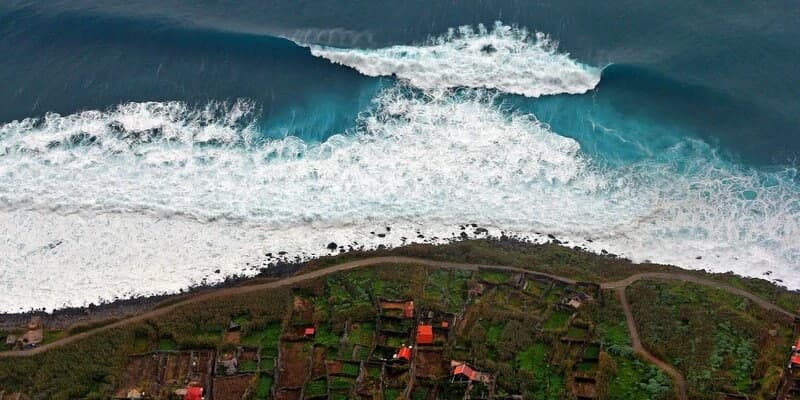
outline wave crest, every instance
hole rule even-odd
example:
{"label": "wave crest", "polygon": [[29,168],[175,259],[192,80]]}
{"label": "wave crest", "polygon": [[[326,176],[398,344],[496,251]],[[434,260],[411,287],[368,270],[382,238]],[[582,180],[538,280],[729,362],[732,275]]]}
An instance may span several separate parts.
{"label": "wave crest", "polygon": [[558,52],[558,44],[547,35],[537,32],[532,35],[524,28],[513,27],[497,22],[490,30],[481,24],[476,27],[466,26],[450,30],[444,35],[430,39],[426,44],[418,46],[401,45],[378,49],[347,49],[323,46],[309,46],[313,55],[327,59],[334,63],[350,67],[367,76],[397,76],[422,89],[436,89],[462,87],[496,89],[504,92],[533,97],[566,93],[573,94],[584,93],[594,88],[600,80],[600,69],[580,64],[567,54]]}

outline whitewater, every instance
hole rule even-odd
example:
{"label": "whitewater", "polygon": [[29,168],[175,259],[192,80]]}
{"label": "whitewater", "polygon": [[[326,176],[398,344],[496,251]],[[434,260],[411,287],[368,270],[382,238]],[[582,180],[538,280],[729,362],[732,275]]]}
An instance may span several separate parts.
{"label": "whitewater", "polygon": [[[487,228],[490,235],[513,234],[545,241],[547,233],[598,252],[605,250],[640,261],[649,260],[687,267],[775,278],[796,289],[800,280],[794,277],[800,258],[800,192],[795,169],[760,170],[736,164],[719,155],[712,145],[687,137],[656,157],[612,167],[584,153],[579,142],[553,130],[534,116],[509,109],[500,98],[504,93],[535,97],[565,94],[589,96],[601,79],[601,69],[578,63],[545,35],[499,24],[493,27],[459,28],[421,44],[368,50],[309,46],[312,54],[369,76],[393,76],[395,82],[377,93],[370,107],[355,115],[353,128],[319,142],[294,136],[270,139],[262,134],[260,105],[246,99],[195,106],[180,102],[141,102],[67,115],[51,114],[0,125],[0,282],[5,294],[0,300],[0,311],[13,312],[36,308],[54,309],[149,294],[175,292],[195,284],[217,282],[232,274],[254,275],[280,252],[301,259],[329,253],[328,243],[368,248],[420,242],[440,243],[459,235],[465,223]],[[471,228],[465,231],[472,237],[485,237]]]}

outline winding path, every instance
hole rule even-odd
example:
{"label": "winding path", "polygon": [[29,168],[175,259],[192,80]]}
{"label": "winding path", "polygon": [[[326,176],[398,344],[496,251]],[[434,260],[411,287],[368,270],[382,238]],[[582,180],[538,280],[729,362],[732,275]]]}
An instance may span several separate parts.
{"label": "winding path", "polygon": [[[193,296],[187,299],[109,324],[76,334],[41,346],[31,350],[0,352],[0,358],[21,357],[29,357],[85,339],[100,332],[132,324],[168,314],[176,309],[185,305],[212,299],[292,285],[304,281],[319,278],[333,273],[382,264],[400,264],[476,271],[482,268],[517,273],[522,273],[547,278],[570,285],[577,284],[575,280],[564,277],[511,266],[455,263],[400,256],[368,258],[336,265],[289,277],[276,281],[253,285],[219,289]],[[694,283],[723,290],[733,294],[747,298],[765,309],[776,311],[793,318],[797,316],[747,291],[725,284],[684,273],[663,273],[647,272],[632,275],[622,280],[598,284],[603,289],[614,290],[619,298],[625,315],[634,351],[642,357],[655,364],[671,377],[675,382],[682,400],[688,399],[686,382],[682,374],[673,367],[649,353],[643,346],[624,290],[632,284],[642,279],[653,280],[676,280]]]}

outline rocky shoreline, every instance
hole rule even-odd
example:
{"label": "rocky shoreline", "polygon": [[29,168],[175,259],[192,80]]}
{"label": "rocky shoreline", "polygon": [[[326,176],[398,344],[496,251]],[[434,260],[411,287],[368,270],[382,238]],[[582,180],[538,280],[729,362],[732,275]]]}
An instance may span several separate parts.
{"label": "rocky shoreline", "polygon": [[117,319],[122,319],[148,311],[168,302],[178,301],[183,298],[201,293],[244,284],[257,280],[274,279],[282,278],[302,269],[306,262],[279,262],[274,265],[264,269],[256,276],[247,277],[241,276],[232,276],[219,283],[194,286],[177,293],[135,297],[127,299],[118,299],[97,305],[93,304],[86,307],[70,307],[58,309],[51,312],[36,310],[18,313],[0,313],[0,330],[13,330],[25,325],[33,316],[39,316],[45,326],[49,329],[59,330],[80,325],[90,325]]}

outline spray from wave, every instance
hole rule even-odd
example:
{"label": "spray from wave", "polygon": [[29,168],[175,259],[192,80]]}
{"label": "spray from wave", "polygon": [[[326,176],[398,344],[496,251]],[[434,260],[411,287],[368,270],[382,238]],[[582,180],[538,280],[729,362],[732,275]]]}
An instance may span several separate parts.
{"label": "spray from wave", "polygon": [[416,87],[426,89],[457,88],[462,87],[497,89],[504,92],[533,97],[565,93],[576,94],[584,93],[594,88],[600,80],[600,69],[576,63],[568,54],[558,52],[558,44],[545,34],[537,32],[533,36],[525,29],[504,25],[498,21],[490,31],[484,25],[478,25],[477,29],[467,26],[449,30],[447,34],[432,39],[426,44],[419,46],[396,46],[374,50],[346,49],[311,45],[312,54],[352,68],[367,76],[395,76],[407,80]]}

